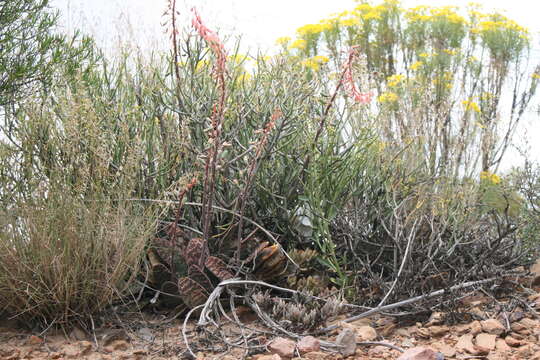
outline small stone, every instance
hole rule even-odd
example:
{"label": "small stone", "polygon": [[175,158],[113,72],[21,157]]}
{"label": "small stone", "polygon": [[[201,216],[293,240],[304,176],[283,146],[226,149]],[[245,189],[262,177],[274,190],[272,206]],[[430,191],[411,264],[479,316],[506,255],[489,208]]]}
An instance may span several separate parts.
{"label": "small stone", "polygon": [[497,336],[492,334],[482,333],[481,333],[476,336],[476,346],[485,349],[487,349],[487,353],[488,352],[495,349]]}
{"label": "small stone", "polygon": [[473,339],[473,335],[471,334],[466,334],[461,336],[455,346],[458,352],[466,352],[471,354],[476,355],[477,352],[472,341]]}
{"label": "small stone", "polygon": [[469,328],[470,332],[472,335],[476,335],[482,332],[482,327],[481,323],[477,320],[476,320],[471,323],[470,322]]}
{"label": "small stone", "polygon": [[301,354],[318,351],[320,350],[320,341],[316,338],[312,336],[305,336],[300,339],[296,345],[298,350]]}
{"label": "small stone", "polygon": [[511,349],[508,345],[504,339],[497,338],[496,341],[496,350],[502,352],[507,352],[511,351]]}
{"label": "small stone", "polygon": [[373,327],[369,326],[361,326],[357,328],[356,329],[356,340],[360,342],[365,341],[373,341],[378,338],[376,337],[378,336],[376,331]]}
{"label": "small stone", "polygon": [[141,327],[143,328],[138,329],[137,333],[138,337],[147,342],[150,342],[154,341],[155,337],[155,336],[150,328],[146,327]]}
{"label": "small stone", "polygon": [[42,338],[34,335],[33,335],[29,337],[26,342],[27,345],[41,345],[44,341]]}
{"label": "small stone", "polygon": [[254,360],[279,360],[283,359],[277,354],[273,354],[269,355],[267,354],[263,354],[265,355],[260,355],[256,357],[254,357]]}
{"label": "small stone", "polygon": [[504,327],[498,320],[494,319],[486,319],[488,320],[481,321],[481,326],[483,331],[489,334],[500,335],[505,332],[505,328]]}
{"label": "small stone", "polygon": [[429,339],[431,336],[430,330],[426,328],[421,327],[417,329],[415,333],[418,337],[425,339]]}
{"label": "small stone", "polygon": [[429,329],[431,336],[437,337],[442,336],[448,333],[449,332],[449,328],[446,326],[430,326]]}
{"label": "small stone", "polygon": [[80,341],[79,343],[78,341],[78,346],[82,355],[86,355],[87,354],[92,350],[93,346],[93,345],[91,342],[87,341]]}
{"label": "small stone", "polygon": [[535,353],[533,348],[532,344],[527,344],[522,346],[517,349],[517,354],[518,354],[520,359],[527,359],[529,358]]}
{"label": "small stone", "polygon": [[338,335],[336,339],[336,343],[341,346],[340,353],[345,357],[350,356],[355,354],[356,348],[356,338],[354,332],[349,328],[344,328]]}
{"label": "small stone", "polygon": [[535,264],[534,264],[531,266],[530,271],[532,275],[532,285],[535,286],[540,285],[540,258],[536,260]]}
{"label": "small stone", "polygon": [[444,360],[444,356],[440,353],[433,350],[429,348],[423,347],[416,347],[411,349],[406,350],[397,360]]}
{"label": "small stone", "polygon": [[76,358],[80,358],[84,355],[79,347],[74,345],[68,344],[69,345],[65,345],[62,349],[62,353],[68,358],[74,359]]}
{"label": "small stone", "polygon": [[124,351],[128,350],[129,346],[129,344],[124,340],[115,340],[111,342],[110,343],[110,344],[105,347],[104,350],[109,353],[111,353],[115,351]]}
{"label": "small stone", "polygon": [[369,349],[368,354],[372,357],[383,357],[389,353],[389,348],[384,346],[379,345]]}
{"label": "small stone", "polygon": [[410,332],[409,329],[405,328],[399,328],[396,330],[396,334],[403,337],[408,337],[410,336]]}
{"label": "small stone", "polygon": [[451,346],[450,345],[443,342],[438,342],[433,344],[434,347],[446,357],[451,358],[455,357],[456,351],[455,347]]}
{"label": "small stone", "polygon": [[303,357],[304,359],[313,360],[318,360],[327,359],[328,357],[326,353],[318,351],[313,351],[315,352],[306,353]]}
{"label": "small stone", "polygon": [[528,318],[522,318],[519,322],[519,324],[531,330],[539,326],[539,325],[538,321]]}
{"label": "small stone", "polygon": [[433,312],[430,317],[426,325],[428,327],[435,325],[441,325],[444,321],[445,316],[444,313],[440,312]]}
{"label": "small stone", "polygon": [[294,355],[296,344],[294,341],[285,338],[279,337],[273,340],[267,347],[270,352],[278,355],[285,358],[290,358],[294,357]]}
{"label": "small stone", "polygon": [[506,336],[506,338],[504,339],[507,345],[511,347],[517,347],[521,345],[522,343],[523,342],[511,336]]}

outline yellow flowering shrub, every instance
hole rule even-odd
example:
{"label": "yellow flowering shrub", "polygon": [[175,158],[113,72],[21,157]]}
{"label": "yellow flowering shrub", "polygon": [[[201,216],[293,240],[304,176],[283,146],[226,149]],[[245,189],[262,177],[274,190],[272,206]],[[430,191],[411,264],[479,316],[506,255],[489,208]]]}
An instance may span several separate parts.
{"label": "yellow flowering shrub", "polygon": [[390,87],[396,87],[405,80],[405,75],[401,74],[394,74],[396,75],[391,75],[391,76],[387,78],[387,85]]}
{"label": "yellow flowering shrub", "polygon": [[465,100],[461,102],[464,105],[465,109],[465,111],[469,111],[471,110],[477,113],[480,113],[481,111],[481,110],[477,103],[473,101],[469,100]]}
{"label": "yellow flowering shrub", "polygon": [[378,101],[381,103],[392,103],[397,102],[399,98],[397,94],[393,92],[384,92],[378,97]]}

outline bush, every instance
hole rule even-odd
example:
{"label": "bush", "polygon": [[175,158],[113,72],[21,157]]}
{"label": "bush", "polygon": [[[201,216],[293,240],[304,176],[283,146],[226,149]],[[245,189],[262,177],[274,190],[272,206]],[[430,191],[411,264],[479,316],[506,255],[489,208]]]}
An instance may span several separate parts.
{"label": "bush", "polygon": [[29,325],[37,323],[48,325],[67,326],[75,319],[87,320],[89,316],[104,309],[115,298],[123,294],[138,273],[142,251],[153,229],[149,223],[154,216],[132,202],[88,201],[59,190],[52,190],[34,200],[12,205],[0,213],[0,309]]}

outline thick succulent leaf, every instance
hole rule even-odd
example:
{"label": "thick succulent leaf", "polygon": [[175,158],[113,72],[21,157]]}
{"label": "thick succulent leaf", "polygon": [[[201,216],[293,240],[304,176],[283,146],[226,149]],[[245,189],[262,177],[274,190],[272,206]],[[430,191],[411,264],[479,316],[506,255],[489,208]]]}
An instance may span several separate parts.
{"label": "thick succulent leaf", "polygon": [[204,270],[200,268],[196,265],[193,265],[189,267],[188,272],[188,277],[199,284],[209,292],[213,291],[213,286],[210,280],[204,272]]}
{"label": "thick succulent leaf", "polygon": [[231,279],[235,276],[229,271],[225,262],[220,259],[216,257],[211,256],[207,258],[205,265],[207,269],[219,279],[222,281]]}
{"label": "thick succulent leaf", "polygon": [[193,308],[197,306],[205,303],[208,298],[209,294],[200,284],[191,279],[187,277],[179,278],[178,284],[178,288],[183,301],[188,307]]}
{"label": "thick succulent leaf", "polygon": [[189,268],[194,265],[198,266],[199,268],[203,268],[207,256],[206,251],[206,246],[205,241],[201,238],[192,238],[189,242],[184,254],[184,258]]}

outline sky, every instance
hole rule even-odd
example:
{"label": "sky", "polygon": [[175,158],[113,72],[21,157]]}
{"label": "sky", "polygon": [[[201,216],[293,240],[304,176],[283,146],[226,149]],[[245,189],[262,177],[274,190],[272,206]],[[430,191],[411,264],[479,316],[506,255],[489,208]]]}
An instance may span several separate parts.
{"label": "sky", "polygon": [[[356,2],[352,0],[203,0],[177,0],[177,8],[181,15],[179,23],[188,26],[191,16],[189,9],[195,5],[207,26],[227,35],[241,35],[244,46],[243,52],[261,50],[265,52],[274,48],[276,38],[283,36],[294,37],[296,28],[309,23],[315,23],[333,13],[354,8]],[[51,5],[59,10],[61,29],[67,32],[80,29],[94,37],[99,45],[109,53],[113,53],[119,48],[119,44],[135,46],[144,51],[155,49],[165,50],[170,47],[165,30],[163,13],[166,9],[169,0],[51,0]],[[529,0],[476,0],[487,10],[496,9],[529,29],[534,38],[533,47],[533,58],[540,63],[540,22],[537,17],[540,12],[540,2]],[[540,117],[536,108],[531,108],[516,135],[521,147],[529,147],[528,152],[534,158],[540,162]],[[402,6],[407,8],[419,5],[441,6],[445,5],[466,6],[471,0],[401,0]],[[522,161],[514,149],[508,155],[504,167],[508,168]]]}

